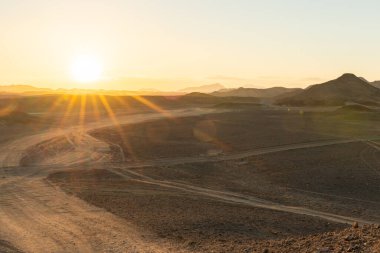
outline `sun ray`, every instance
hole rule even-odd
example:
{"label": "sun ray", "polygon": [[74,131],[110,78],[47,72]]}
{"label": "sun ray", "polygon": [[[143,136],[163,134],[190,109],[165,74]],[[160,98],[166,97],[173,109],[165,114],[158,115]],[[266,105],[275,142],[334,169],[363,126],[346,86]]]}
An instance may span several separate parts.
{"label": "sun ray", "polygon": [[111,119],[120,135],[123,145],[124,146],[128,149],[129,154],[134,161],[138,161],[138,159],[133,149],[128,140],[125,136],[122,128],[117,118],[105,96],[100,94],[99,96],[100,100],[104,107],[110,119]]}
{"label": "sun ray", "polygon": [[193,133],[194,137],[200,141],[205,142],[211,143],[215,146],[221,149],[225,152],[231,150],[231,146],[226,143],[217,137],[217,130],[213,122],[205,120],[206,121],[200,121],[193,129]]}
{"label": "sun ray", "polygon": [[68,104],[67,105],[65,112],[61,120],[60,125],[62,127],[64,127],[65,122],[66,124],[67,119],[70,115],[73,108],[75,104],[77,97],[76,95],[71,95],[71,98]]}
{"label": "sun ray", "polygon": [[98,103],[96,95],[91,95],[92,108],[93,112],[92,112],[95,116],[96,121],[99,121],[100,119],[100,114],[98,106]]}
{"label": "sun ray", "polygon": [[169,118],[173,118],[173,115],[168,112],[168,111],[163,109],[157,105],[150,101],[144,97],[142,96],[136,95],[131,97],[133,97],[133,98],[150,108],[157,112],[158,112]]}
{"label": "sun ray", "polygon": [[79,123],[81,128],[85,127],[84,126],[86,114],[86,110],[87,96],[86,94],[82,95],[81,96],[79,118]]}
{"label": "sun ray", "polygon": [[[131,106],[124,98],[123,100],[120,96],[116,96],[114,97],[118,103],[122,106],[123,106],[123,110],[126,109],[130,109],[131,107]],[[128,97],[123,97],[126,98]]]}

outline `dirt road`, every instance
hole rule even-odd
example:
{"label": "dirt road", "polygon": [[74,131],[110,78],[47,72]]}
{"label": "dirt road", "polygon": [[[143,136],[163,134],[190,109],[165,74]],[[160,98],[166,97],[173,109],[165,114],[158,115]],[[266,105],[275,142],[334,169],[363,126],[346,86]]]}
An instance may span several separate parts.
{"label": "dirt road", "polygon": [[[103,210],[89,205],[85,202],[75,197],[67,195],[59,189],[47,183],[44,179],[49,173],[65,168],[67,160],[55,161],[50,165],[23,167],[19,166],[20,160],[27,148],[43,141],[62,135],[77,134],[79,130],[85,133],[84,128],[73,127],[65,130],[54,130],[20,139],[2,146],[0,150],[0,210],[0,238],[10,242],[17,247],[27,252],[158,252],[179,251],[164,243],[159,245],[151,244],[141,236],[138,229],[126,221]],[[178,189],[215,198],[221,201],[236,203],[322,218],[333,222],[350,223],[357,221],[364,223],[372,222],[353,218],[315,211],[300,207],[290,207],[266,201],[250,196],[229,192],[216,191],[185,184],[155,180],[138,174],[131,169],[134,167],[156,165],[170,165],[174,164],[238,159],[251,156],[294,149],[307,148],[352,142],[356,140],[338,140],[330,141],[296,144],[248,151],[243,153],[212,157],[198,157],[175,159],[163,159],[125,166],[121,172],[112,168],[112,171],[128,178],[132,177],[136,180],[149,184],[157,184],[165,187]],[[134,123],[158,119],[164,116],[158,114],[146,114],[127,117],[123,120],[119,119],[120,123]],[[183,117],[205,113],[209,113],[212,111],[173,111],[171,114]],[[85,126],[85,130],[108,126],[114,123],[107,120]],[[73,145],[86,151],[87,144],[82,146],[78,143]],[[101,152],[100,148],[91,147],[90,152]],[[77,162],[71,160],[72,167]],[[92,140],[94,144],[98,140]],[[84,161],[78,159],[78,163]],[[96,166],[95,162],[92,167]]]}
{"label": "dirt road", "polygon": [[[27,148],[36,144],[62,135],[77,134],[78,131],[85,132],[83,128],[79,129],[77,126],[69,129],[56,129],[20,139],[2,146],[0,152],[0,238],[10,242],[18,248],[28,252],[158,252],[168,252],[166,245],[150,245],[145,240],[142,244],[139,231],[124,220],[113,215],[101,209],[90,206],[85,202],[67,194],[44,181],[45,177],[53,171],[64,168],[67,164],[60,165],[63,161],[55,161],[53,165],[22,167],[18,165]],[[135,123],[162,118],[162,114],[152,114],[135,115],[117,119],[120,124]],[[212,112],[207,110],[171,111],[172,116],[186,116],[197,115]],[[85,126],[85,130],[112,125],[114,122],[107,120],[94,123]],[[78,163],[84,161],[79,159]],[[71,161],[72,165],[76,163]]]}
{"label": "dirt road", "polygon": [[333,222],[347,224],[349,225],[357,222],[362,225],[367,224],[372,224],[377,223],[374,221],[365,220],[352,217],[338,215],[330,213],[318,211],[302,207],[293,206],[289,206],[272,202],[252,196],[226,191],[219,191],[191,185],[182,183],[158,180],[139,174],[132,170],[128,169],[124,169],[120,172],[113,169],[108,170],[127,179],[147,184],[151,184],[183,191],[214,198],[230,203],[241,204],[249,206],[256,207],[302,215],[310,216],[319,218]]}
{"label": "dirt road", "polygon": [[140,240],[137,236],[139,234],[127,222],[99,209],[90,206],[74,197],[66,195],[61,191],[50,186],[43,181],[42,173],[17,183],[1,187],[0,201],[1,205],[0,212],[1,222],[0,237],[10,242],[18,248],[28,252],[132,252],[139,250]]}
{"label": "dirt road", "polygon": [[351,143],[361,141],[356,139],[338,139],[340,140],[317,141],[276,146],[272,147],[260,148],[250,150],[234,153],[221,155],[211,156],[185,157],[181,158],[167,158],[157,159],[149,161],[145,161],[136,163],[130,163],[127,165],[123,167],[130,168],[144,167],[151,166],[172,165],[190,163],[216,162],[220,161],[235,160],[241,159],[253,156],[279,152],[298,149],[318,147],[340,144]]}
{"label": "dirt road", "polygon": [[[183,117],[199,115],[211,113],[222,112],[211,109],[184,109],[179,110],[173,110],[169,113],[164,115],[159,113],[149,113],[129,115],[114,117],[104,118],[98,121],[79,126],[78,125],[70,127],[64,129],[60,128],[49,129],[37,134],[18,139],[2,145],[0,148],[0,168],[18,166],[21,159],[25,154],[26,149],[39,143],[61,136],[65,136],[70,139],[76,138],[77,142],[72,144],[77,148],[74,152],[84,152],[83,156],[90,160],[89,158],[91,153],[102,152],[102,147],[97,150],[95,143],[100,141],[95,140],[87,135],[86,133],[91,130],[118,124],[133,124],[160,119],[166,117],[169,115],[174,118],[177,117]],[[55,161],[54,164],[63,165],[67,165],[66,160],[61,161]],[[84,162],[80,158],[77,162]],[[90,146],[87,141],[91,140]],[[61,153],[60,156],[64,156],[66,155]],[[78,154],[74,156],[78,158]]]}

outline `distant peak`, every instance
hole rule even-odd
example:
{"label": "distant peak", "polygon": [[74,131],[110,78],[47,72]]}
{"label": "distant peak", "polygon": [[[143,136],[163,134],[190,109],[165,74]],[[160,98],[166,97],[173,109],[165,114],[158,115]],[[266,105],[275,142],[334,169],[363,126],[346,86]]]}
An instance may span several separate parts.
{"label": "distant peak", "polygon": [[351,79],[356,78],[354,79],[358,78],[355,74],[351,73],[344,73],[343,75],[338,78],[339,79]]}
{"label": "distant peak", "polygon": [[345,73],[340,77],[357,77],[355,74],[351,73]]}

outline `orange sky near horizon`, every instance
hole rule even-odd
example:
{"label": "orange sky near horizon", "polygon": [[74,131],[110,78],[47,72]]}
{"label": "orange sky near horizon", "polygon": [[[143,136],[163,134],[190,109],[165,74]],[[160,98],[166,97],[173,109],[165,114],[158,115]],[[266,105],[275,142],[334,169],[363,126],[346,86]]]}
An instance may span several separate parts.
{"label": "orange sky near horizon", "polygon": [[204,0],[185,1],[181,0],[134,1],[110,0],[66,0],[14,0],[0,2],[0,84],[26,84],[51,88],[82,88],[131,90],[150,89],[173,91],[186,87],[215,83],[220,83],[228,87],[267,87],[272,86],[303,87],[335,78],[348,71],[372,81],[380,78],[378,67],[380,36],[378,32],[380,27],[380,18],[376,11],[380,8],[380,2],[372,0],[357,1],[351,0],[324,0],[318,1],[286,0],[252,1]]}

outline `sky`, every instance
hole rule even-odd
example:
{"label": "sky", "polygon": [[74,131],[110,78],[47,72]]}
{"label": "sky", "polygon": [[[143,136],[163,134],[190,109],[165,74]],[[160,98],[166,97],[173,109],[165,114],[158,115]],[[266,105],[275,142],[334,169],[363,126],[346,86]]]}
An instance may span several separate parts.
{"label": "sky", "polygon": [[[380,1],[374,0],[207,0],[0,0],[0,84],[29,84],[42,87],[57,88],[91,88],[136,90],[143,89],[176,90],[189,86],[220,83],[228,87],[268,87],[272,86],[303,87],[335,78],[346,72],[354,73],[371,81],[380,79],[379,67],[380,51]],[[96,63],[84,66],[87,76],[74,76],[84,68],[79,59],[90,59]]]}

